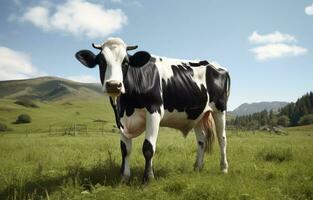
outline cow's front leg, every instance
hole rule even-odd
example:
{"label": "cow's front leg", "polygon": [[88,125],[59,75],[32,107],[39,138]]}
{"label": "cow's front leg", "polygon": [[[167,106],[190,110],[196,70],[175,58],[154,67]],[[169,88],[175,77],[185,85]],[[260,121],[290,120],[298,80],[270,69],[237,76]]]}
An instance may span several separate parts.
{"label": "cow's front leg", "polygon": [[121,172],[122,180],[120,181],[124,182],[128,182],[128,181],[130,177],[130,173],[129,158],[131,153],[132,145],[132,139],[126,138],[121,132],[121,138],[120,145],[122,157],[122,162],[120,172]]}
{"label": "cow's front leg", "polygon": [[153,160],[153,156],[155,152],[156,148],[156,144],[159,128],[159,127],[161,116],[160,114],[156,112],[151,114],[147,112],[146,121],[146,133],[145,138],[142,149],[145,160],[145,168],[143,178],[143,183],[147,183],[151,178],[154,178],[154,174],[152,164]]}

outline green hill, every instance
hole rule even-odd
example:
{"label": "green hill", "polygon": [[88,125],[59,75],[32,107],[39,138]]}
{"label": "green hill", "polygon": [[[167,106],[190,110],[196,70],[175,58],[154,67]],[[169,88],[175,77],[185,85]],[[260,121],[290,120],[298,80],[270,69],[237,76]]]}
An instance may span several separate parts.
{"label": "green hill", "polygon": [[[84,124],[91,128],[95,128],[95,126],[99,126],[99,121],[105,121],[105,127],[107,130],[111,130],[114,124],[114,119],[113,112],[109,104],[108,98],[101,92],[101,87],[96,84],[89,84],[76,82],[54,77],[43,77],[34,79],[9,81],[0,81],[0,122],[4,123],[10,128],[12,133],[24,133],[27,131],[35,133],[47,132],[51,126],[55,128],[59,128],[72,125],[73,124]],[[16,119],[19,114],[27,114],[31,116],[32,122],[28,124],[15,124]],[[35,103],[39,108],[28,107],[21,105],[15,103],[17,99],[28,99]]]}
{"label": "green hill", "polygon": [[263,111],[263,110],[270,111],[270,110],[277,111],[288,104],[288,102],[278,101],[273,101],[271,102],[266,102],[248,103],[244,103],[239,106],[231,112],[233,115],[238,116],[248,115]]}
{"label": "green hill", "polygon": [[85,83],[80,83],[60,78],[54,77],[41,77],[39,78],[20,80],[4,81],[0,81],[0,98],[13,99],[25,98],[33,100],[48,101],[64,100],[87,99],[92,99],[102,97],[101,86],[97,84]]}

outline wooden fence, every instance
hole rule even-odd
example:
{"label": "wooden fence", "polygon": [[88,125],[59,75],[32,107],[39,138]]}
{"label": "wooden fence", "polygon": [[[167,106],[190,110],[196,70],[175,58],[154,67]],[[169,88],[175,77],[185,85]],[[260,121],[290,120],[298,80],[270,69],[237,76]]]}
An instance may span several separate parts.
{"label": "wooden fence", "polygon": [[0,134],[2,135],[14,133],[15,134],[24,134],[27,136],[31,134],[45,134],[51,136],[76,136],[91,135],[91,134],[95,135],[115,134],[119,133],[119,131],[116,127],[115,125],[111,126],[103,122],[96,122],[98,123],[90,124],[75,123],[63,124],[56,124],[50,125],[40,128],[27,128],[23,130],[15,130],[3,132]]}

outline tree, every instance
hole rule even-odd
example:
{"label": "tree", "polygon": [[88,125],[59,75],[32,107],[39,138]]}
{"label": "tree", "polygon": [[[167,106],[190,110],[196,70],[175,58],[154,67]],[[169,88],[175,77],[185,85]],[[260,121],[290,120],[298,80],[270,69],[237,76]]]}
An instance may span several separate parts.
{"label": "tree", "polygon": [[313,114],[307,114],[309,115],[305,115],[301,117],[298,123],[298,124],[302,125],[306,125],[313,124]]}
{"label": "tree", "polygon": [[247,125],[247,127],[251,130],[256,130],[258,128],[259,124],[257,120],[251,120]]}
{"label": "tree", "polygon": [[284,126],[285,127],[289,126],[290,122],[290,120],[288,116],[284,115],[283,115],[279,117],[278,117],[277,121],[277,125]]}
{"label": "tree", "polygon": [[274,110],[270,110],[269,117],[269,125],[273,127],[277,125],[277,118],[273,111]]}
{"label": "tree", "polygon": [[261,126],[267,125],[269,120],[268,118],[268,114],[267,110],[262,110],[264,111],[260,112],[260,120]]}

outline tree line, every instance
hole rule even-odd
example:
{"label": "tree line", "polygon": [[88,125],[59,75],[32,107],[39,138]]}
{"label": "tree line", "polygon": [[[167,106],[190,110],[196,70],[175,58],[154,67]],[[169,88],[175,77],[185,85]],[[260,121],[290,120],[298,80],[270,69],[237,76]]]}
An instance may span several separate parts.
{"label": "tree line", "polygon": [[229,121],[229,125],[232,125],[238,128],[256,129],[264,126],[268,126],[272,127],[277,126],[282,126],[286,127],[289,126],[293,126],[313,124],[313,92],[309,92],[300,98],[294,103],[290,103],[285,106],[277,111],[278,112],[264,110],[260,112],[248,115],[241,116],[237,116],[237,117]]}

